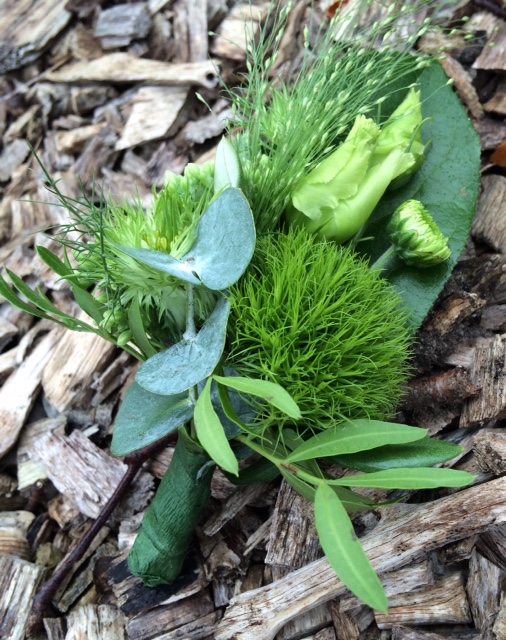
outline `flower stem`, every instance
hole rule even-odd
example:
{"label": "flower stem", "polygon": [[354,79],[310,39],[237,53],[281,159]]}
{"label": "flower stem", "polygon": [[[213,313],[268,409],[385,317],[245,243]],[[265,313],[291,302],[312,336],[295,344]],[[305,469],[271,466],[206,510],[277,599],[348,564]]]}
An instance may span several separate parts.
{"label": "flower stem", "polygon": [[395,248],[392,244],[374,263],[370,265],[370,268],[374,270],[389,271],[393,267],[395,260]]}

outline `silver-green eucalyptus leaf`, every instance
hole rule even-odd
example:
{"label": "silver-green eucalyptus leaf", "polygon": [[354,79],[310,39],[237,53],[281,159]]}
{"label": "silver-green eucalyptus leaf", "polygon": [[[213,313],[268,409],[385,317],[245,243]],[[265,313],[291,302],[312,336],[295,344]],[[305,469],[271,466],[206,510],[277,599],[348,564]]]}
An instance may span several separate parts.
{"label": "silver-green eucalyptus leaf", "polygon": [[169,434],[192,418],[194,407],[187,392],[171,396],[154,394],[144,389],[134,381],[129,388],[121,405],[115,421],[111,451],[115,456],[124,456],[153,443]]}
{"label": "silver-green eucalyptus leaf", "polygon": [[173,395],[181,393],[189,389],[211,375],[220,360],[224,348],[228,316],[230,309],[230,303],[225,297],[221,296],[212,313],[195,337],[188,337],[164,351],[148,359],[140,368],[135,379],[139,385],[151,393],[163,395]]}

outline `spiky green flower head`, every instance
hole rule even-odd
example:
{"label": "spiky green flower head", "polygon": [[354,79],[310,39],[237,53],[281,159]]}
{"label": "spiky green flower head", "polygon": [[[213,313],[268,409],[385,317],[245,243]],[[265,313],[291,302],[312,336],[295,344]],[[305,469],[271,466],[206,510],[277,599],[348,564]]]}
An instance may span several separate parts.
{"label": "spiky green flower head", "polygon": [[[230,347],[227,363],[242,375],[269,380],[281,384],[292,396],[302,411],[303,421],[297,425],[315,431],[327,428],[343,417],[381,419],[392,414],[401,396],[409,371],[409,350],[411,335],[406,323],[406,315],[400,306],[400,300],[389,283],[350,250],[325,241],[320,241],[303,229],[291,229],[288,234],[270,234],[259,238],[253,260],[245,275],[231,290]],[[286,417],[274,410],[262,416],[262,427],[286,425]]]}
{"label": "spiky green flower head", "polygon": [[417,200],[410,200],[405,202],[396,209],[387,227],[388,232],[395,251],[400,258],[409,265],[415,266],[419,268],[429,268],[445,261],[451,256],[451,251],[448,245],[448,239],[443,235],[430,214],[421,202]]}
{"label": "spiky green flower head", "polygon": [[[170,275],[139,262],[122,251],[121,247],[152,249],[179,258],[189,251],[195,240],[197,226],[202,215],[212,200],[214,192],[214,166],[209,164],[201,167],[189,163],[182,177],[167,171],[165,185],[158,193],[154,192],[154,205],[146,212],[140,202],[131,205],[111,202],[105,209],[95,210],[85,222],[90,241],[73,249],[78,266],[76,280],[85,286],[96,285],[96,295],[110,310],[104,314],[103,328],[123,344],[132,337],[129,327],[128,314],[133,307],[139,310],[146,333],[155,349],[165,348],[169,342],[178,341],[185,329],[186,317],[186,295],[184,283]],[[212,307],[215,296],[204,287],[195,287],[195,307],[197,321],[206,319]]]}

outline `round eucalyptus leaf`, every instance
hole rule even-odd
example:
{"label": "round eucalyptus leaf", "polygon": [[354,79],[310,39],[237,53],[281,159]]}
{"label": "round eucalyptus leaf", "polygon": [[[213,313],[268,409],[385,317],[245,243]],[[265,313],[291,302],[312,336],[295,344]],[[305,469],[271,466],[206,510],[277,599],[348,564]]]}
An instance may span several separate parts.
{"label": "round eucalyptus leaf", "polygon": [[189,398],[188,393],[166,396],[154,394],[144,389],[134,381],[128,389],[115,421],[111,452],[117,456],[124,456],[153,443],[174,431],[191,418],[195,407]]}
{"label": "round eucalyptus leaf", "polygon": [[212,313],[199,332],[194,338],[186,338],[168,349],[148,359],[140,368],[136,377],[136,382],[147,391],[164,396],[182,393],[209,376],[213,372],[221,357],[224,348],[227,323],[231,303],[224,297],[220,297]]}
{"label": "round eucalyptus leaf", "polygon": [[147,249],[126,247],[118,245],[119,249],[144,264],[162,271],[191,284],[199,285],[200,281],[193,272],[192,266],[185,262],[177,259],[168,254],[153,250]]}
{"label": "round eucalyptus leaf", "polygon": [[191,266],[192,271],[197,274],[204,285],[213,290],[224,290],[236,282],[244,272],[250,261],[255,247],[256,235],[253,215],[246,199],[240,190],[231,188],[224,191],[209,207],[203,215],[197,229],[197,238],[191,250],[182,260]]}

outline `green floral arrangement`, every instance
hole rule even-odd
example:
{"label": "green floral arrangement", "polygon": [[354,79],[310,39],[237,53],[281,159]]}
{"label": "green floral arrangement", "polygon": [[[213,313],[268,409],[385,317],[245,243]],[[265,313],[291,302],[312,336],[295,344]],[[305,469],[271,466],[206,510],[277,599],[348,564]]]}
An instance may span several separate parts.
{"label": "green floral arrangement", "polygon": [[[417,329],[435,301],[467,241],[479,186],[479,144],[465,113],[437,62],[412,53],[413,42],[430,26],[430,18],[404,37],[396,25],[416,9],[391,5],[371,28],[359,28],[360,17],[373,0],[360,0],[344,10],[312,42],[309,28],[304,28],[305,54],[296,78],[285,81],[275,73],[278,51],[291,6],[272,11],[273,24],[248,51],[247,74],[241,90],[226,89],[234,110],[227,135],[219,144],[214,165],[188,166],[182,176],[168,175],[150,210],[115,202],[70,201],[46,173],[46,179],[70,214],[70,223],[55,233],[66,249],[64,261],[41,246],[38,254],[62,278],[70,282],[76,300],[91,319],[89,323],[65,315],[41,291],[33,292],[13,272],[0,281],[0,294],[21,309],[79,331],[91,331],[133,354],[142,364],[117,414],[111,452],[127,458],[178,431],[174,458],[147,513],[129,559],[130,569],[150,586],[171,582],[178,576],[202,508],[208,501],[213,470],[218,466],[238,485],[281,476],[315,505],[315,519],[324,552],[340,578],[363,601],[381,612],[389,607],[384,591],[355,534],[348,514],[381,506],[352,490],[354,486],[403,490],[467,486],[473,475],[434,466],[455,457],[460,447],[428,438],[427,430],[391,422],[409,375],[410,347]],[[362,472],[335,479],[331,471],[334,464]],[[468,149],[465,161],[455,150],[458,146]]]}

